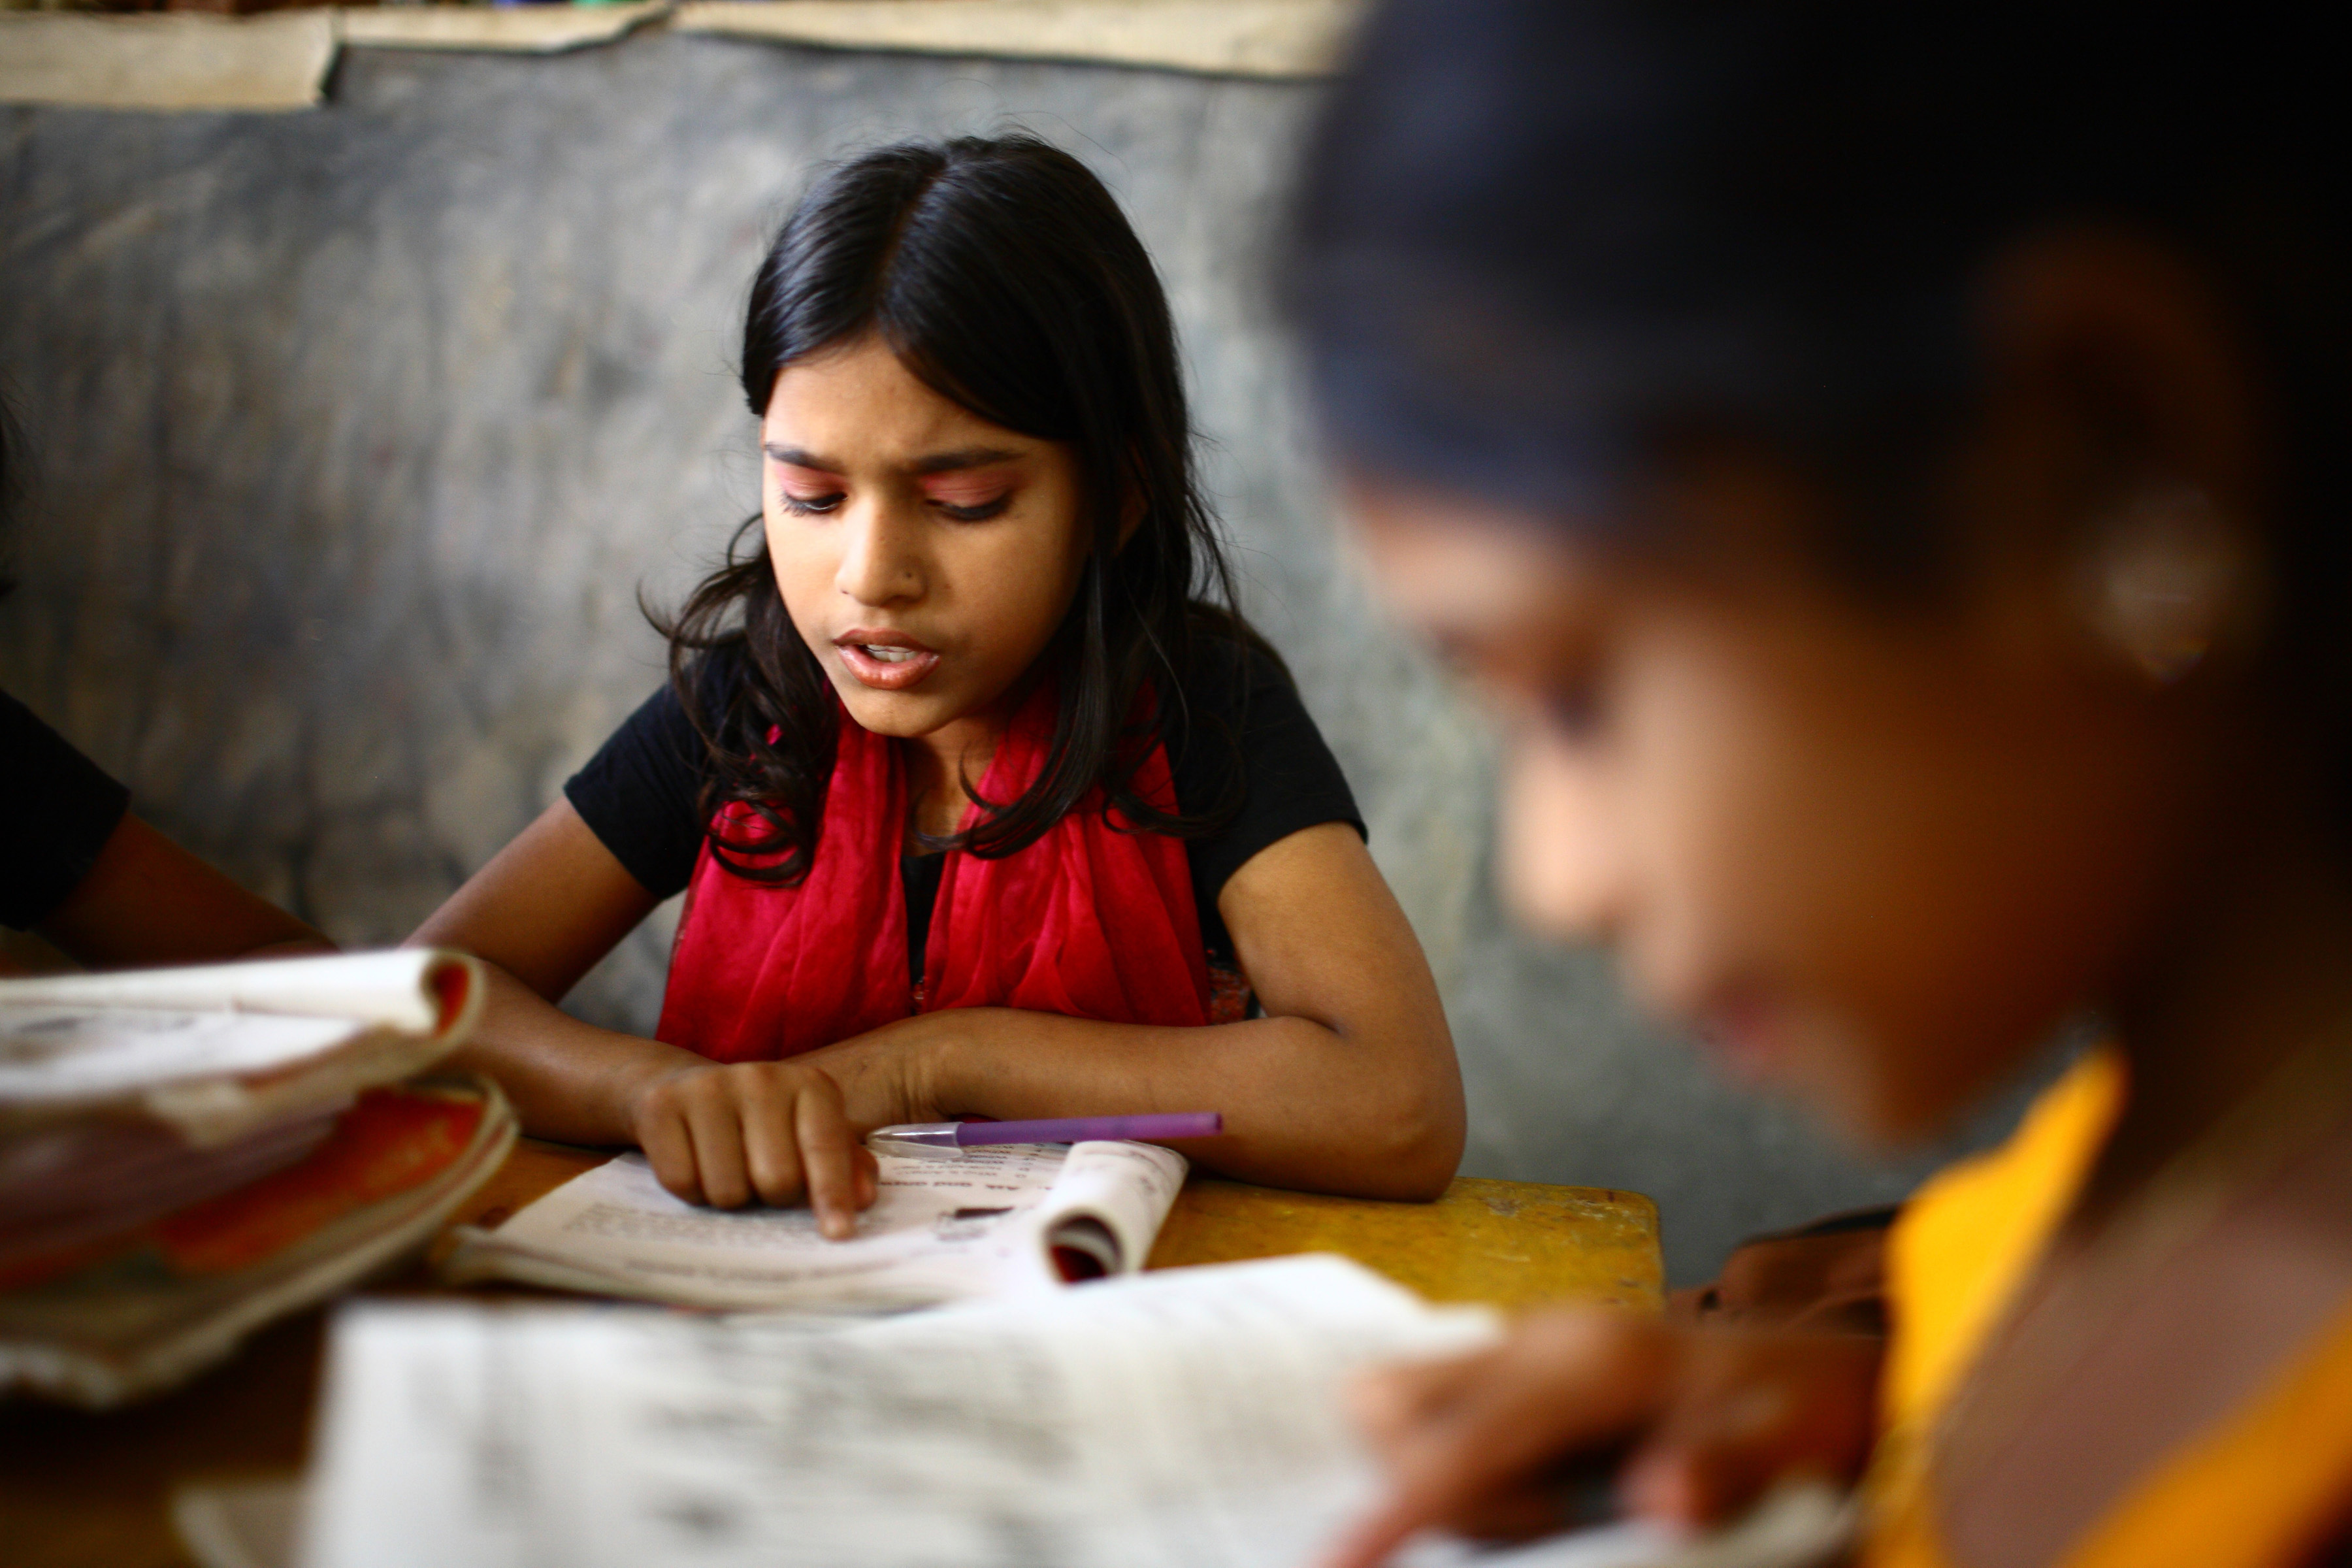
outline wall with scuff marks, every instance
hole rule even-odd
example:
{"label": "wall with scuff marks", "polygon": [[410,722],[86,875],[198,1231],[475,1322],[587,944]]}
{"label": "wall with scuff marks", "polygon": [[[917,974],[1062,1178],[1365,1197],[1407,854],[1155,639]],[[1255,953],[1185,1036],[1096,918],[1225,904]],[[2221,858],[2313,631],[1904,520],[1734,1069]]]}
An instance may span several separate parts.
{"label": "wall with scuff marks", "polygon": [[[673,602],[755,502],[754,432],[730,375],[738,314],[761,242],[814,163],[888,137],[1024,125],[1072,148],[1118,191],[1165,271],[1189,353],[1215,496],[1240,545],[1251,613],[1287,654],[1369,812],[1374,850],[1418,928],[1444,986],[1470,1087],[1470,1173],[1640,1189],[1661,1201],[1675,1277],[1701,1278],[1740,1234],[1901,1192],[1906,1173],[1853,1163],[1788,1116],[1748,1104],[1626,1015],[1600,959],[1551,952],[1507,931],[1491,896],[1490,742],[1473,707],[1372,615],[1330,529],[1306,418],[1265,295],[1262,269],[1311,88],[1114,68],[832,53],[655,35],[559,58],[348,51],[323,110],[276,117],[0,110],[0,371],[37,445],[43,479],[13,544],[22,589],[0,607],[0,679],[131,784],[150,818],[348,943],[395,941],[555,795],[562,781],[659,679],[661,650],[636,602]],[[668,927],[658,919],[588,978],[570,1005],[597,1021],[646,1028],[657,1004]]]}

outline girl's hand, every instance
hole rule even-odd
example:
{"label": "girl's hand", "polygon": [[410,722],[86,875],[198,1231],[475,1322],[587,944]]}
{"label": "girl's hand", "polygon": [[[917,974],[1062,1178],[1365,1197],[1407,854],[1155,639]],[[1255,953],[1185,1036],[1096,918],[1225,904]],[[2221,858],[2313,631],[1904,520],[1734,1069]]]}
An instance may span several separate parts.
{"label": "girl's hand", "polygon": [[837,1085],[849,1124],[865,1131],[883,1126],[948,1120],[952,1113],[941,1110],[938,1087],[944,1053],[979,1035],[992,1034],[1005,1019],[1024,1016],[999,1009],[959,1009],[908,1017],[795,1058],[824,1073]]}
{"label": "girl's hand", "polygon": [[632,1133],[664,1186],[684,1201],[735,1208],[755,1197],[776,1207],[807,1199],[825,1237],[844,1240],[854,1232],[856,1212],[873,1204],[878,1188],[877,1162],[852,1130],[839,1088],[826,1073],[803,1060],[723,1065],[698,1063],[671,1068],[653,1078],[630,1097],[628,1112]]}
{"label": "girl's hand", "polygon": [[1858,1474],[1870,1446],[1882,1341],[1871,1336],[1679,1330],[1609,1310],[1538,1312],[1520,1321],[1500,1344],[1459,1358],[1389,1369],[1363,1379],[1355,1389],[1355,1409],[1391,1479],[1389,1499],[1348,1532],[1325,1568],[1373,1568],[1416,1532],[1436,1527],[1475,1538],[1525,1538],[1568,1526],[1578,1468],[1603,1478],[1613,1469],[1618,1500],[1631,1511],[1689,1527],[1719,1524],[1753,1504],[1777,1480],[1801,1472],[1845,1481]]}

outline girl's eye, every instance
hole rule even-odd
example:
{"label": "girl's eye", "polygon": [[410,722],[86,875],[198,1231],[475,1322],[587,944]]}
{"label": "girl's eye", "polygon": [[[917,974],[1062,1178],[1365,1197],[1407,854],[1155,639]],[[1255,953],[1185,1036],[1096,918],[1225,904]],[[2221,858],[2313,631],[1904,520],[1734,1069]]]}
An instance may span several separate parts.
{"label": "girl's eye", "polygon": [[1592,740],[1601,728],[1603,716],[1597,680],[1582,679],[1547,687],[1542,696],[1542,710],[1547,723],[1560,736],[1574,742]]}
{"label": "girl's eye", "polygon": [[958,504],[935,497],[933,503],[942,514],[956,521],[971,522],[983,521],[999,516],[1008,509],[1012,494],[1008,491],[989,500],[970,504]]}
{"label": "girl's eye", "polygon": [[836,510],[845,498],[839,492],[812,497],[796,496],[788,491],[780,491],[782,507],[788,511],[797,515],[824,515]]}

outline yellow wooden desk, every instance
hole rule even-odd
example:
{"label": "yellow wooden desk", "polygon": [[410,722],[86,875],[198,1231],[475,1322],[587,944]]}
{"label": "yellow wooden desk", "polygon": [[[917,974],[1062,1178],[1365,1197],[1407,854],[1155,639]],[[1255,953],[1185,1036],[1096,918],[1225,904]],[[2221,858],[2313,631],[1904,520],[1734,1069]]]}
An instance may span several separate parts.
{"label": "yellow wooden desk", "polygon": [[[314,1310],[257,1334],[233,1361],[171,1395],[125,1410],[99,1415],[21,1403],[0,1405],[0,1561],[9,1568],[184,1568],[188,1562],[167,1519],[171,1487],[186,1478],[292,1471],[303,1464],[318,1379],[324,1313]],[[1635,1194],[1460,1178],[1434,1205],[1410,1205],[1330,1198],[1196,1176],[1181,1192],[1148,1264],[1156,1268],[1324,1249],[1347,1254],[1437,1300],[1489,1302],[1507,1307],[1580,1299],[1657,1310],[1664,1298],[1654,1205]],[[526,1141],[452,1222],[491,1225],[606,1157],[607,1152]],[[421,1265],[383,1284],[392,1293],[443,1291]]]}
{"label": "yellow wooden desk", "polygon": [[1663,1275],[1655,1206],[1649,1198],[1627,1192],[1458,1177],[1433,1205],[1406,1205],[1292,1193],[1197,1175],[1182,1189],[1147,1264],[1155,1268],[1318,1251],[1342,1253],[1437,1301],[1485,1302],[1511,1310],[1560,1300],[1596,1301],[1654,1310],[1663,1310]]}

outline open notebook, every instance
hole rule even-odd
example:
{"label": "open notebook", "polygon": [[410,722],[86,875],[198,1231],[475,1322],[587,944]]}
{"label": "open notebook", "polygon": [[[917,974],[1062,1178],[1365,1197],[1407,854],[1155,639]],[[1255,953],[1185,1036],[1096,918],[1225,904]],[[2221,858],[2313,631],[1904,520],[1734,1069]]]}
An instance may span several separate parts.
{"label": "open notebook", "polygon": [[800,1307],[835,1311],[887,1310],[1047,1289],[1063,1281],[1131,1272],[1140,1268],[1187,1171],[1184,1157],[1156,1144],[1096,1141],[1071,1145],[1006,1145],[940,1160],[879,1154],[880,1193],[848,1241],[825,1240],[806,1207],[718,1210],[688,1205],[663,1190],[642,1154],[622,1154],[536,1201],[493,1231],[467,1230],[443,1267],[446,1277],[462,1281],[494,1278],[682,1305],[741,1309]]}
{"label": "open notebook", "polygon": [[[1343,1412],[1341,1383],[1367,1363],[1455,1352],[1486,1342],[1496,1321],[1484,1310],[1433,1307],[1348,1259],[1314,1256],[1150,1273],[1038,1296],[819,1329],[799,1317],[730,1318],[572,1306],[384,1302],[346,1308],[335,1325],[299,1558],[308,1567],[639,1568],[652,1563],[754,1568],[1301,1568],[1375,1495],[1380,1481]],[[1693,1549],[1649,1525],[1620,1524],[1503,1554],[1426,1542],[1402,1562],[1506,1568],[1789,1568],[1815,1562],[1835,1520],[1835,1501],[1818,1492],[1810,1503]]]}

